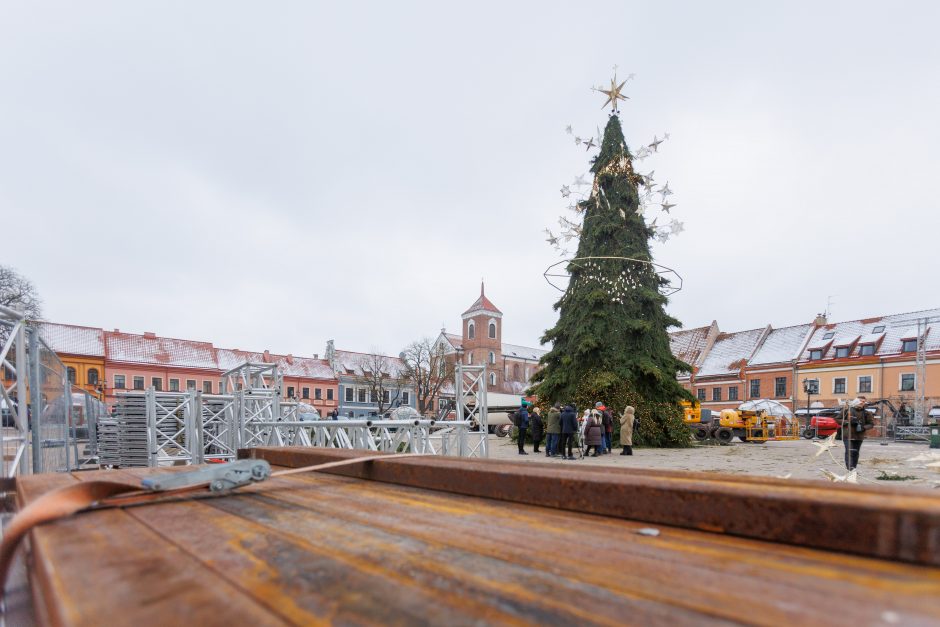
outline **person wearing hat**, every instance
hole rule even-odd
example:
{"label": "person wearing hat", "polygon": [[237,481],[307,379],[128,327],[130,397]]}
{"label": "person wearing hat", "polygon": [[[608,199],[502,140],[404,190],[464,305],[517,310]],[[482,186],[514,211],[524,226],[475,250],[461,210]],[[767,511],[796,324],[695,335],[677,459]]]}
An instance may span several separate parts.
{"label": "person wearing hat", "polygon": [[842,439],[845,449],[845,463],[848,471],[854,470],[858,464],[861,446],[866,436],[866,432],[874,427],[874,421],[870,413],[864,408],[867,400],[865,396],[859,396],[845,404],[839,418]]}
{"label": "person wearing hat", "polygon": [[612,446],[611,435],[612,437],[613,421],[612,415],[602,402],[597,402],[594,407],[600,416],[601,422],[601,432],[600,454],[606,454],[610,453]]}
{"label": "person wearing hat", "polygon": [[635,408],[631,406],[627,406],[620,418],[621,431],[620,429],[620,442],[622,446],[622,451],[621,455],[633,455],[632,446],[632,439],[635,420]]}
{"label": "person wearing hat", "polygon": [[520,408],[517,413],[518,442],[518,454],[523,455],[527,455],[527,453],[524,449],[525,442],[529,425],[528,403],[526,401],[522,401]]}
{"label": "person wearing hat", "polygon": [[547,414],[546,421],[546,456],[553,457],[557,455],[559,442],[561,433],[561,409],[558,403],[555,403],[550,409]]}

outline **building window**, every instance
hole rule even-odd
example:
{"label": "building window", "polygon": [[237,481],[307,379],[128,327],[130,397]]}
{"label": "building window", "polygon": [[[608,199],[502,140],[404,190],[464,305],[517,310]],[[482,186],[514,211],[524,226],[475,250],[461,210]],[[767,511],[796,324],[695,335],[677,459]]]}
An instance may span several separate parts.
{"label": "building window", "polygon": [[327,391],[327,400],[328,400],[332,401],[334,397],[332,388],[328,388]]}
{"label": "building window", "polygon": [[915,374],[902,374],[900,381],[900,391],[915,391]]}
{"label": "building window", "polygon": [[295,394],[295,388],[292,386],[288,386],[287,389],[287,397],[289,398],[293,398]]}
{"label": "building window", "polygon": [[490,384],[491,385],[495,386],[496,384],[496,374],[491,372],[489,376]]}
{"label": "building window", "polygon": [[750,387],[749,394],[750,398],[760,398],[760,379],[751,379],[750,382]]}
{"label": "building window", "polygon": [[824,340],[828,340],[833,338],[835,334],[833,331],[825,332],[822,338]]}
{"label": "building window", "polygon": [[728,391],[728,401],[738,401],[738,386],[729,386]]}
{"label": "building window", "polygon": [[885,325],[878,325],[873,328],[872,333],[875,334],[883,333],[885,330]]}
{"label": "building window", "polygon": [[836,350],[836,355],[835,353],[836,358],[845,358],[849,356],[850,352],[850,347],[837,347]]}
{"label": "building window", "polygon": [[903,339],[902,342],[902,352],[915,352],[917,349],[917,339]]}
{"label": "building window", "polygon": [[357,401],[360,403],[365,403],[366,401],[366,394],[367,390],[364,388],[357,388]]}
{"label": "building window", "polygon": [[475,326],[473,321],[472,320],[468,322],[468,328],[467,335],[468,339],[474,339],[475,337]]}
{"label": "building window", "polygon": [[195,390],[197,386],[197,384],[196,380],[195,380],[190,379],[186,380],[186,385],[188,390]]}
{"label": "building window", "polygon": [[345,398],[345,402],[354,402],[354,392],[353,388],[349,387],[344,387],[345,393],[344,391]]}
{"label": "building window", "polygon": [[489,351],[489,363],[491,364],[495,364],[496,362],[496,358],[495,353],[491,351],[490,353]]}
{"label": "building window", "polygon": [[786,383],[786,377],[775,377],[775,397],[779,398],[787,396]]}
{"label": "building window", "polygon": [[858,379],[858,393],[872,393],[872,376],[860,376]]}
{"label": "building window", "polygon": [[703,401],[707,400],[706,399],[706,390],[703,388],[701,388],[697,390],[697,396],[698,400]]}
{"label": "building window", "polygon": [[805,379],[804,382],[804,391],[806,391],[808,395],[819,395],[819,379]]}
{"label": "building window", "polygon": [[179,390],[179,379],[170,378],[169,383],[169,391],[174,392],[178,392]]}
{"label": "building window", "polygon": [[305,399],[309,399],[309,387],[303,387],[302,390],[302,398]]}
{"label": "building window", "polygon": [[468,365],[472,365],[473,363],[473,356],[472,351],[467,353],[467,363]]}
{"label": "building window", "polygon": [[838,377],[833,379],[833,394],[846,394],[846,378],[842,377]]}
{"label": "building window", "polygon": [[513,380],[514,380],[518,381],[520,376],[519,372],[519,366],[518,364],[514,364],[512,369],[513,373]]}
{"label": "building window", "polygon": [[144,390],[144,376],[133,376],[133,389],[138,390]]}
{"label": "building window", "polygon": [[126,384],[126,380],[124,375],[115,375],[114,380],[114,387],[117,389],[125,389]]}
{"label": "building window", "polygon": [[203,393],[208,394],[212,394],[212,382],[210,381],[204,381],[203,384]]}
{"label": "building window", "polygon": [[442,398],[443,399],[439,399],[439,410],[444,410],[447,406],[447,400]]}
{"label": "building window", "polygon": [[97,385],[99,380],[99,371],[95,368],[90,368],[87,373],[87,383],[90,385]]}
{"label": "building window", "polygon": [[865,344],[860,346],[860,356],[869,356],[874,355],[875,351],[875,344]]}
{"label": "building window", "polygon": [[496,339],[497,336],[496,331],[496,326],[495,322],[490,322],[489,325],[488,330],[489,338],[492,339]]}
{"label": "building window", "polygon": [[151,385],[155,391],[162,391],[162,378],[158,377],[151,377]]}
{"label": "building window", "polygon": [[818,360],[822,359],[823,353],[824,352],[820,349],[814,349],[810,350],[810,360]]}
{"label": "building window", "polygon": [[322,400],[322,389],[320,388],[315,388],[314,391],[314,396],[315,400]]}
{"label": "building window", "polygon": [[402,391],[402,404],[407,405],[411,404],[410,403],[410,392],[406,391]]}
{"label": "building window", "polygon": [[716,387],[712,389],[712,401],[721,401],[721,388],[717,387]]}
{"label": "building window", "polygon": [[76,370],[72,367],[67,367],[67,376],[69,383],[74,384],[76,383]]}
{"label": "building window", "polygon": [[383,390],[382,393],[382,401],[383,405],[386,405],[390,403],[390,390]]}

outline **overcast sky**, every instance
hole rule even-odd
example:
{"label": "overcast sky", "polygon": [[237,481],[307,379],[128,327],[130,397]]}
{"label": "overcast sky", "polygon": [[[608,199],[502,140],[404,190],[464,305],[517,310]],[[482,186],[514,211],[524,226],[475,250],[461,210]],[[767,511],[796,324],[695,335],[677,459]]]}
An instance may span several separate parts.
{"label": "overcast sky", "polygon": [[381,349],[394,355],[412,339],[459,327],[459,314],[476,299],[482,277],[491,300],[504,312],[504,341],[533,346],[556,318],[552,305],[559,295],[541,275],[557,258],[541,231],[565,211],[559,188],[590,167],[585,152],[563,131],[568,123],[587,136],[608,120],[593,86],[609,81],[613,65],[632,74],[621,118],[631,148],[667,131],[672,137],[640,170],[655,169],[657,182],[669,181],[685,232],[653,252],[684,278],[668,309],[688,328],[717,320],[723,331],[808,322],[831,301],[834,320],[938,307],[940,197],[935,190],[940,164],[940,2],[880,2],[338,3],[288,2],[4,2],[0,3],[0,263],[14,266],[36,283],[50,320],[211,341],[224,347],[321,355],[328,338],[351,350]]}

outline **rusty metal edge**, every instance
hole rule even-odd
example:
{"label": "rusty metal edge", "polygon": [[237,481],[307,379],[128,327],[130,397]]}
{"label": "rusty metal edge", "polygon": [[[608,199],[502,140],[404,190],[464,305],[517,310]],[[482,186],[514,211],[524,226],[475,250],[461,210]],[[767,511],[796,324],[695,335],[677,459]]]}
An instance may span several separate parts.
{"label": "rusty metal edge", "polygon": [[[940,498],[909,491],[898,493],[879,487],[823,486],[817,482],[794,482],[750,481],[734,476],[709,473],[647,473],[569,469],[551,465],[435,457],[419,457],[330,469],[331,474],[479,497],[726,534],[747,538],[940,567]],[[293,468],[376,453],[367,451],[284,447],[239,451],[240,456],[264,459],[275,465]]]}

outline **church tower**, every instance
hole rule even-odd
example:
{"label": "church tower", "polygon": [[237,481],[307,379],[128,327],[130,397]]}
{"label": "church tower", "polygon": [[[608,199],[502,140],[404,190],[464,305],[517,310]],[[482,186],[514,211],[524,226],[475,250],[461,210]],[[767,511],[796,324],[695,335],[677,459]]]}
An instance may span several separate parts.
{"label": "church tower", "polygon": [[502,354],[502,313],[485,295],[484,285],[481,280],[481,289],[479,298],[462,314],[462,344],[464,352],[464,364],[486,364],[488,389],[494,391],[502,385],[504,378]]}

